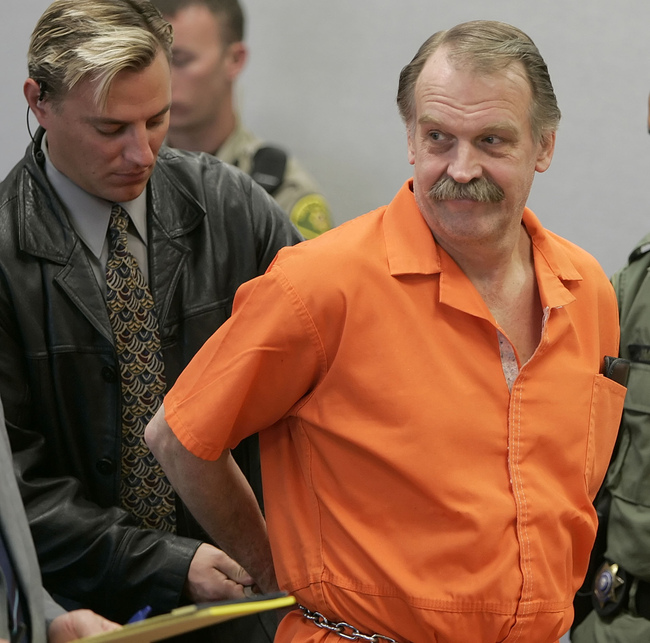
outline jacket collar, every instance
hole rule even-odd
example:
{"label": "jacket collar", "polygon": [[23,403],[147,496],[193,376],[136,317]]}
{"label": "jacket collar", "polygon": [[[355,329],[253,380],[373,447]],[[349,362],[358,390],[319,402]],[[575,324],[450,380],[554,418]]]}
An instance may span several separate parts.
{"label": "jacket collar", "polygon": [[[47,180],[44,167],[45,159],[40,147],[44,132],[40,127],[33,143],[28,148],[23,161],[26,169],[19,181],[19,201],[18,206],[19,228],[19,241],[22,251],[61,264],[68,262],[79,240],[57,195]],[[200,224],[206,213],[204,208],[187,190],[178,179],[157,164],[147,187],[147,208],[150,219],[149,227],[158,225],[167,237],[176,238],[183,236]],[[161,148],[160,157],[170,159],[179,158],[167,148]],[[173,201],[174,207],[167,207]]]}

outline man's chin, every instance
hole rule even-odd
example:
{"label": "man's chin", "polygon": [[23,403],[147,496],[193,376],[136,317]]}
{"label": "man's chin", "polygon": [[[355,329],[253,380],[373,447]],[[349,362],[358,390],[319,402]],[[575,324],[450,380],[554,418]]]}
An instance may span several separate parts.
{"label": "man's chin", "polygon": [[96,192],[96,195],[105,200],[115,203],[123,203],[128,202],[138,197],[146,189],[147,181],[139,183],[116,187]]}

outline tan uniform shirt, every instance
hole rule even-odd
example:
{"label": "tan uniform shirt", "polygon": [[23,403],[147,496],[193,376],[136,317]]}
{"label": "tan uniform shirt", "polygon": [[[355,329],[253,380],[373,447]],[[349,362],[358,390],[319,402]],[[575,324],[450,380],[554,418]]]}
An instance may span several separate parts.
{"label": "tan uniform shirt", "polygon": [[[289,156],[281,184],[273,193],[273,197],[287,214],[306,239],[313,238],[334,227],[329,205],[322,195],[316,182],[311,176],[293,157]],[[235,129],[215,154],[220,159],[239,168],[246,173],[251,174],[255,152],[268,144],[257,138],[238,121]]]}

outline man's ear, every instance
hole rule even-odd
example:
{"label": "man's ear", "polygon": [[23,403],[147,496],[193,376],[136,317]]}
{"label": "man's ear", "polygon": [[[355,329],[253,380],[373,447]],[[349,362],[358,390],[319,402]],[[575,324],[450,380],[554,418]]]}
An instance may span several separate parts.
{"label": "man's ear", "polygon": [[540,142],[535,170],[541,173],[546,171],[549,167],[553,156],[556,138],[556,131],[544,133]]}
{"label": "man's ear", "polygon": [[28,78],[25,82],[23,88],[24,95],[28,103],[30,109],[38,121],[40,126],[47,129],[46,123],[49,110],[46,106],[46,102],[43,98],[42,88],[34,79]]}
{"label": "man's ear", "polygon": [[229,79],[233,82],[236,80],[242,71],[247,61],[248,55],[248,50],[246,45],[243,41],[239,41],[230,44],[228,47],[227,56],[227,70]]}
{"label": "man's ear", "polygon": [[415,161],[415,144],[414,146],[415,127],[411,124],[407,124],[406,130],[407,132],[408,160],[409,164],[414,165]]}

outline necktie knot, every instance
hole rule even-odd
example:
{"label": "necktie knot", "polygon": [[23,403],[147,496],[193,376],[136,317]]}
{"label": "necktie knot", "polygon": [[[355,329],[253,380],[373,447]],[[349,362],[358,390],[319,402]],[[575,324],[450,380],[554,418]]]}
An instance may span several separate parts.
{"label": "necktie knot", "polygon": [[113,204],[111,211],[110,227],[118,229],[119,231],[126,230],[127,225],[128,221],[128,214],[124,208],[118,204]]}
{"label": "necktie knot", "polygon": [[125,251],[127,244],[126,232],[128,225],[128,213],[118,204],[114,204],[112,208],[109,223],[110,254],[121,251]]}

